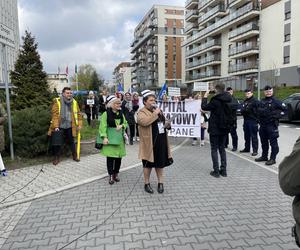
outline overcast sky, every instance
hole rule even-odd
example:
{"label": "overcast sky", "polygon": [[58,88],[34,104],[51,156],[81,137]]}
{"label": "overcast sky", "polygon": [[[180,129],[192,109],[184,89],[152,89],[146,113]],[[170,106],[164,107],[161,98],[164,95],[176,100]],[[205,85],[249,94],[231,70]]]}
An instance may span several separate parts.
{"label": "overcast sky", "polygon": [[39,45],[39,49],[46,73],[56,73],[59,65],[62,73],[68,64],[70,74],[74,74],[74,65],[86,64],[88,63],[94,65],[101,74],[107,79],[111,79],[112,72],[119,62],[130,60],[130,44],[133,39],[133,30],[142,18],[152,6],[154,4],[184,6],[185,0],[93,0],[19,0],[19,13],[20,35],[23,36],[25,30],[29,30],[35,36]]}

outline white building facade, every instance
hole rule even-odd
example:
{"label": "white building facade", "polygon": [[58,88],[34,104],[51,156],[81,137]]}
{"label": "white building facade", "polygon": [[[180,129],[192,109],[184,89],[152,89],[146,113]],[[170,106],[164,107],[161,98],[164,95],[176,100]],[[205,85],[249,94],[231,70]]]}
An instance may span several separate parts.
{"label": "white building facade", "polygon": [[131,69],[130,62],[122,62],[115,68],[113,73],[114,77],[115,85],[121,84],[125,92],[129,91],[131,89],[132,85],[132,80],[131,73],[132,73]]}
{"label": "white building facade", "polygon": [[[275,86],[300,86],[300,13],[300,0],[186,0],[186,21],[185,32],[187,38],[183,45],[185,49],[185,58],[186,82],[191,90],[195,81],[208,82],[212,84],[220,82],[239,90],[250,88],[263,87],[268,84]],[[260,86],[258,83],[260,78]]]}
{"label": "white building facade", "polygon": [[71,86],[68,80],[68,75],[66,74],[47,74],[47,81],[50,91],[53,92],[55,88],[57,92],[57,93],[61,94],[64,87],[71,87]]}
{"label": "white building facade", "polygon": [[[15,62],[17,58],[19,51],[20,42],[19,33],[18,10],[18,5],[17,0],[1,0],[0,3],[0,42],[5,44],[6,55],[7,67],[8,71],[13,70]],[[0,83],[4,83],[3,75],[4,71],[3,53],[2,46],[0,46]]]}

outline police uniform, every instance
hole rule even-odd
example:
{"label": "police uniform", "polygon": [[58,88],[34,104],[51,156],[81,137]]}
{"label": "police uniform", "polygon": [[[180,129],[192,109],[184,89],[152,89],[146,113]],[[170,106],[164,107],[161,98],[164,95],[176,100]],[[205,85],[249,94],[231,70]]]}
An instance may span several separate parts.
{"label": "police uniform", "polygon": [[[279,151],[279,148],[277,139],[279,136],[279,132],[278,128],[279,122],[279,118],[281,118],[286,110],[285,104],[280,101],[276,99],[272,96],[263,98],[259,103],[258,108],[258,114],[259,122],[260,126],[259,131],[262,147],[262,156],[254,160],[259,162],[262,161],[266,161],[266,165],[271,165],[276,163],[276,157]],[[268,161],[269,142],[271,147],[271,155]],[[272,87],[266,86],[264,91],[272,90]]]}
{"label": "police uniform", "polygon": [[[251,142],[252,144],[252,148],[253,152],[252,155],[255,156],[257,155],[258,147],[258,119],[257,110],[259,102],[258,101],[254,96],[249,97],[251,98],[246,98],[243,103],[241,109],[241,114],[243,115],[244,121],[243,127],[244,133],[245,145],[244,149],[239,152],[244,153],[250,152]],[[252,90],[246,88],[245,92],[252,92]]]}

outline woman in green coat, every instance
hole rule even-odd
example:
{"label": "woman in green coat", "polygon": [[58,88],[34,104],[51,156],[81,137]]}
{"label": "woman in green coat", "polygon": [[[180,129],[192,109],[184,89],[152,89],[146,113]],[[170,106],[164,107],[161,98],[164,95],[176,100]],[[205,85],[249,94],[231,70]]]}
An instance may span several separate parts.
{"label": "woman in green coat", "polygon": [[107,156],[107,169],[109,176],[109,184],[113,184],[120,181],[118,175],[121,164],[122,156],[123,158],[126,154],[124,138],[125,129],[127,126],[127,122],[122,112],[121,107],[121,101],[115,96],[112,95],[107,98],[107,111],[101,115],[101,121],[100,125],[99,130],[100,135],[103,140],[103,147],[101,151],[102,155]]}

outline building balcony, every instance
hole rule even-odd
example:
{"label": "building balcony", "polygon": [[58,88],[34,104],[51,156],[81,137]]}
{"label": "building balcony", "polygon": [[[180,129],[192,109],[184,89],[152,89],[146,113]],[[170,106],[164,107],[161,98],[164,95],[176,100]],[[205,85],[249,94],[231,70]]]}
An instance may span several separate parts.
{"label": "building balcony", "polygon": [[216,79],[220,78],[221,74],[221,71],[219,70],[209,70],[211,71],[207,71],[190,75],[187,75],[186,79],[187,81],[204,80],[209,80]]}
{"label": "building balcony", "polygon": [[189,10],[191,11],[187,11],[186,14],[185,18],[187,22],[191,22],[197,19],[198,17],[198,10]]}
{"label": "building balcony", "polygon": [[250,2],[250,3],[246,5],[234,12],[221,19],[215,23],[200,31],[194,35],[189,38],[185,40],[184,45],[185,45],[196,42],[200,40],[204,39],[209,36],[215,35],[221,32],[221,30],[238,24],[238,23],[243,22],[249,19],[259,15],[259,11],[257,6]]}
{"label": "building balcony", "polygon": [[235,7],[233,8],[237,8],[247,3],[247,2],[251,2],[253,0],[229,0],[229,7],[231,8]]}
{"label": "building balcony", "polygon": [[192,9],[198,6],[198,0],[186,0],[185,4],[185,8],[188,9]]}
{"label": "building balcony", "polygon": [[211,40],[193,49],[186,52],[186,57],[189,57],[198,55],[202,53],[205,53],[212,50],[221,49],[221,40],[217,40],[213,39],[215,40]]}
{"label": "building balcony", "polygon": [[239,75],[243,74],[254,73],[258,71],[258,62],[256,61],[247,61],[249,62],[235,64],[231,65],[229,65],[229,68],[228,73],[234,75]]}
{"label": "building balcony", "polygon": [[185,30],[185,34],[187,34],[193,31],[193,30],[198,28],[198,24],[196,23],[191,23],[187,25],[186,24]]}
{"label": "building balcony", "polygon": [[244,40],[251,37],[259,35],[259,26],[255,23],[251,22],[238,28],[234,30],[229,33],[229,40],[232,42],[236,42]]}
{"label": "building balcony", "polygon": [[218,5],[216,6],[198,18],[198,22],[200,26],[204,25],[207,22],[211,20],[216,17],[220,16],[221,15],[226,15],[226,10],[224,5]]}
{"label": "building balcony", "polygon": [[214,3],[220,0],[201,0],[199,3],[198,7],[199,11],[201,11],[208,7]]}
{"label": "building balcony", "polygon": [[186,64],[186,70],[190,70],[191,68],[196,69],[196,68],[200,68],[213,65],[220,64],[221,62],[221,56],[219,55],[213,55],[206,57],[202,59],[189,63]]}
{"label": "building balcony", "polygon": [[134,47],[132,47],[131,53],[135,52],[140,46],[146,42],[146,41],[157,33],[158,32],[153,30],[149,30],[145,32],[142,38],[138,39],[139,40],[135,43]]}
{"label": "building balcony", "polygon": [[147,54],[156,54],[157,52],[157,50],[153,48],[151,48],[147,50]]}
{"label": "building balcony", "polygon": [[255,42],[249,42],[251,43],[244,44],[240,46],[234,47],[229,50],[229,55],[231,58],[232,59],[244,57],[256,54],[260,53],[259,52],[259,47],[257,43]]}

